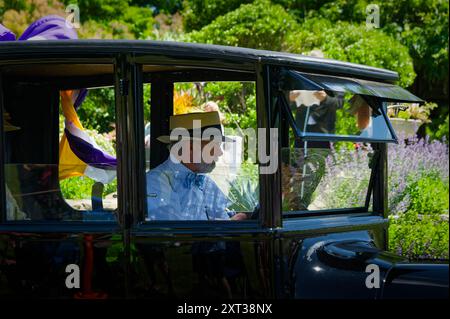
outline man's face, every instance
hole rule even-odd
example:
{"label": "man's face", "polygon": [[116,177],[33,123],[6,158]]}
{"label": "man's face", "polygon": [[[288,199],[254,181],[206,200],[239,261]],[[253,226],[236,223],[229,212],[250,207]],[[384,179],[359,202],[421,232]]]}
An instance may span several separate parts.
{"label": "man's face", "polygon": [[221,147],[221,143],[214,141],[197,141],[200,145],[201,151],[200,162],[194,162],[194,150],[195,148],[193,144],[194,142],[190,142],[191,160],[192,164],[195,171],[199,173],[209,173],[214,169],[219,158],[223,153]]}

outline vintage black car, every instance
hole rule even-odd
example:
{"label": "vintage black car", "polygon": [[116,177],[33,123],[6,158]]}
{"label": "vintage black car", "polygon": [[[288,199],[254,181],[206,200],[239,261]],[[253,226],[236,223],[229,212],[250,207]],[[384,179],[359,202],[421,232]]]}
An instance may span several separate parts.
{"label": "vintage black car", "polygon": [[[391,104],[422,102],[418,97],[395,85],[399,75],[392,71],[315,57],[231,47],[170,42],[89,40],[59,41],[4,42],[0,47],[0,298],[202,298],[295,299],[354,298],[373,299],[396,298],[448,298],[448,263],[413,263],[388,252],[387,161],[387,143],[396,143],[397,136],[385,112]],[[147,207],[149,198],[146,174],[168,158],[170,150],[156,138],[169,133],[169,116],[204,108],[208,101],[217,98],[218,89],[225,92],[217,102],[224,117],[225,132],[239,142],[241,152],[247,153],[253,143],[260,150],[271,151],[270,159],[246,155],[217,168],[216,182],[233,204],[229,211],[246,213],[247,220],[166,220],[154,217]],[[105,150],[101,143],[89,139],[76,114],[84,109],[76,100],[86,89],[113,101],[109,117],[115,120],[115,136],[110,137],[116,149],[96,155],[112,161],[87,161],[92,147]],[[238,117],[226,115],[233,103],[240,106],[239,112],[253,113],[254,123],[246,124]],[[88,195],[72,194],[73,185],[84,185]],[[341,121],[354,123],[353,131],[342,131]],[[336,197],[334,184],[344,188],[345,198]],[[258,144],[244,133],[254,128]],[[66,142],[70,133],[78,148]]]}

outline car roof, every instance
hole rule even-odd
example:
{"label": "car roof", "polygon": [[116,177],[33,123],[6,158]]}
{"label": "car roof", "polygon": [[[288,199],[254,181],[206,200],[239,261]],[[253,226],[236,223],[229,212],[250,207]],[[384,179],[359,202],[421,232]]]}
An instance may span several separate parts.
{"label": "car roof", "polygon": [[184,59],[197,59],[202,58],[238,64],[248,63],[252,64],[259,63],[290,67],[309,72],[343,76],[348,76],[386,82],[394,82],[398,80],[398,72],[358,64],[323,58],[313,57],[289,53],[228,46],[167,41],[139,40],[44,40],[40,41],[12,41],[0,42],[0,65],[9,61],[27,58],[35,58],[89,56],[105,56],[122,53],[138,56],[153,55]]}

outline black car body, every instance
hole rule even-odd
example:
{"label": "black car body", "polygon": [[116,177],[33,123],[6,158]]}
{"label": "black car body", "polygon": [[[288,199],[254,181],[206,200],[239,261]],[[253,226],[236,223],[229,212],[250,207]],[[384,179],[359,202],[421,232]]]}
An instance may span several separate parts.
{"label": "black car body", "polygon": [[[151,103],[163,106],[151,109],[151,138],[168,132],[168,118],[173,112],[173,86],[176,81],[255,81],[257,121],[259,128],[279,128],[281,145],[286,144],[283,137],[295,121],[283,102],[281,91],[287,89],[331,89],[336,82],[343,87],[358,90],[376,105],[389,130],[392,143],[397,139],[386,116],[384,105],[387,101],[421,101],[393,84],[399,78],[395,72],[337,61],[283,53],[228,47],[169,42],[135,41],[76,41],[4,42],[0,44],[0,118],[7,111],[23,130],[15,134],[12,148],[6,156],[8,138],[0,127],[0,176],[0,298],[30,297],[35,298],[135,298],[273,298],[290,299],[355,298],[372,299],[395,298],[448,298],[448,264],[411,263],[386,251],[388,242],[387,175],[387,140],[368,137],[307,136],[297,131],[299,141],[348,141],[369,143],[375,152],[366,204],[362,207],[304,212],[300,211],[282,212],[281,166],[273,174],[259,174],[259,205],[252,214],[253,219],[238,223],[214,221],[146,221],[145,164],[142,83],[151,83]],[[112,220],[92,220],[82,217],[68,221],[63,220],[71,209],[60,195],[57,172],[58,158],[58,116],[59,90],[113,85],[115,94],[117,145],[118,207]],[[53,190],[48,212],[33,211],[39,219],[10,221],[6,217],[6,182],[8,177],[4,167],[10,163],[47,164],[53,166],[46,188],[32,189],[36,192]],[[80,288],[71,289],[66,286],[69,263],[80,266],[82,279]],[[167,158],[167,151],[161,146],[150,154],[150,166],[154,167]],[[379,271],[379,285],[371,288],[365,283],[372,272],[370,265]],[[114,262],[106,258],[107,250],[114,246],[119,252]]]}

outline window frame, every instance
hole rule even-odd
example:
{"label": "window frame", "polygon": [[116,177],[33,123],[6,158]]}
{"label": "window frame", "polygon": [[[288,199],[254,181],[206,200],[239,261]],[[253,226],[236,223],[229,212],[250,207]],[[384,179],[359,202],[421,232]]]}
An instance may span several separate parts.
{"label": "window frame", "polygon": [[[196,63],[192,64],[181,61],[175,66],[185,68],[184,70],[168,71],[157,71],[144,74],[142,69],[146,65],[155,65],[162,66],[168,64],[162,63],[156,63],[150,59],[137,59],[137,65],[141,74],[137,83],[141,94],[135,98],[139,100],[135,105],[142,105],[140,113],[143,113],[143,93],[142,89],[144,84],[152,83],[153,80],[160,80],[163,76],[165,82],[172,85],[176,83],[197,82],[223,82],[227,81],[236,82],[255,82],[256,107],[258,128],[260,126],[260,118],[258,110],[261,100],[258,96],[258,84],[261,81],[254,69],[237,69],[235,64],[233,67],[210,65],[206,62],[200,66]],[[187,227],[193,231],[210,229],[213,227],[218,230],[229,232],[234,230],[238,231],[259,229],[264,225],[263,218],[234,222],[218,220],[203,221],[197,220],[176,221],[152,220],[154,221],[145,220],[147,213],[147,208],[146,191],[139,205],[144,208],[139,214],[134,216],[135,222],[133,225],[134,230],[138,232],[144,232],[152,230],[165,229],[178,230],[182,232]],[[140,124],[134,126],[143,128],[136,135],[142,136],[141,140],[138,144],[139,153],[143,154],[145,150],[144,143],[144,120],[143,116]],[[261,208],[263,192],[261,181],[261,175],[259,171],[258,176],[260,204]],[[142,161],[143,165],[139,165],[142,171],[142,176],[145,176],[145,156]],[[152,118],[155,111],[151,110]],[[152,130],[151,136],[155,136]],[[145,191],[145,180],[143,187]],[[170,105],[172,109],[174,105]]]}
{"label": "window frame", "polygon": [[[70,77],[44,77],[48,84],[60,90],[73,89],[79,89],[87,87],[105,86],[112,86],[115,92],[116,126],[123,120],[119,118],[117,111],[118,105],[117,95],[118,85],[116,82],[116,75],[118,71],[117,60],[116,56],[105,58],[97,57],[93,56],[92,58],[79,58],[69,57],[61,59],[43,59],[37,60],[33,58],[13,60],[9,61],[5,64],[0,65],[0,119],[2,123],[0,123],[0,142],[3,150],[4,141],[3,130],[3,89],[2,80],[4,77],[3,68],[13,66],[24,66],[40,64],[51,65],[67,65],[80,64],[84,65],[95,64],[100,64],[112,66],[112,74],[84,76]],[[107,232],[114,233],[121,227],[121,221],[122,211],[119,207],[123,199],[118,190],[118,207],[116,211],[116,220],[88,220],[84,221],[76,220],[7,220],[6,211],[5,166],[3,152],[0,156],[0,207],[2,212],[0,215],[0,230],[4,229],[8,231],[41,232],[67,232],[80,233],[88,231],[94,233],[98,232],[103,233]],[[43,80],[39,76],[26,77],[30,80]],[[75,212],[84,212],[70,207]],[[121,167],[119,158],[117,170]],[[118,188],[121,183],[118,175]],[[119,146],[119,140],[115,141]],[[65,200],[63,196],[61,200]]]}
{"label": "window frame", "polygon": [[[295,121],[291,111],[286,103],[279,103],[278,93],[285,89],[282,84],[282,80],[286,73],[282,72],[296,71],[294,74],[306,72],[298,69],[281,66],[270,66],[268,71],[270,87],[268,90],[268,99],[274,112],[274,117],[283,117],[286,121],[279,121],[281,130],[279,148],[281,152],[283,136],[289,133],[289,128],[292,129],[296,139],[300,142],[309,141],[326,141],[330,142],[341,141],[370,143],[374,151],[374,160],[372,165],[369,183],[364,207],[348,208],[340,208],[312,211],[300,211],[284,212],[281,207],[280,214],[282,221],[286,221],[298,218],[352,214],[365,214],[387,216],[387,145],[388,141],[368,138],[359,138],[355,136],[330,136],[326,137],[322,136],[303,136],[295,125]],[[372,104],[376,103],[387,124],[389,130],[394,139],[392,142],[397,143],[397,137],[390,121],[387,116],[386,109],[386,100],[378,97],[370,97]],[[307,78],[304,84],[306,89],[313,90],[319,89],[327,90],[324,86]],[[332,77],[338,77],[339,75],[322,74],[325,76]],[[372,211],[367,210],[372,200]],[[286,213],[291,216],[286,218]],[[281,205],[281,193],[280,195],[280,207]],[[280,182],[280,191],[282,186]]]}

